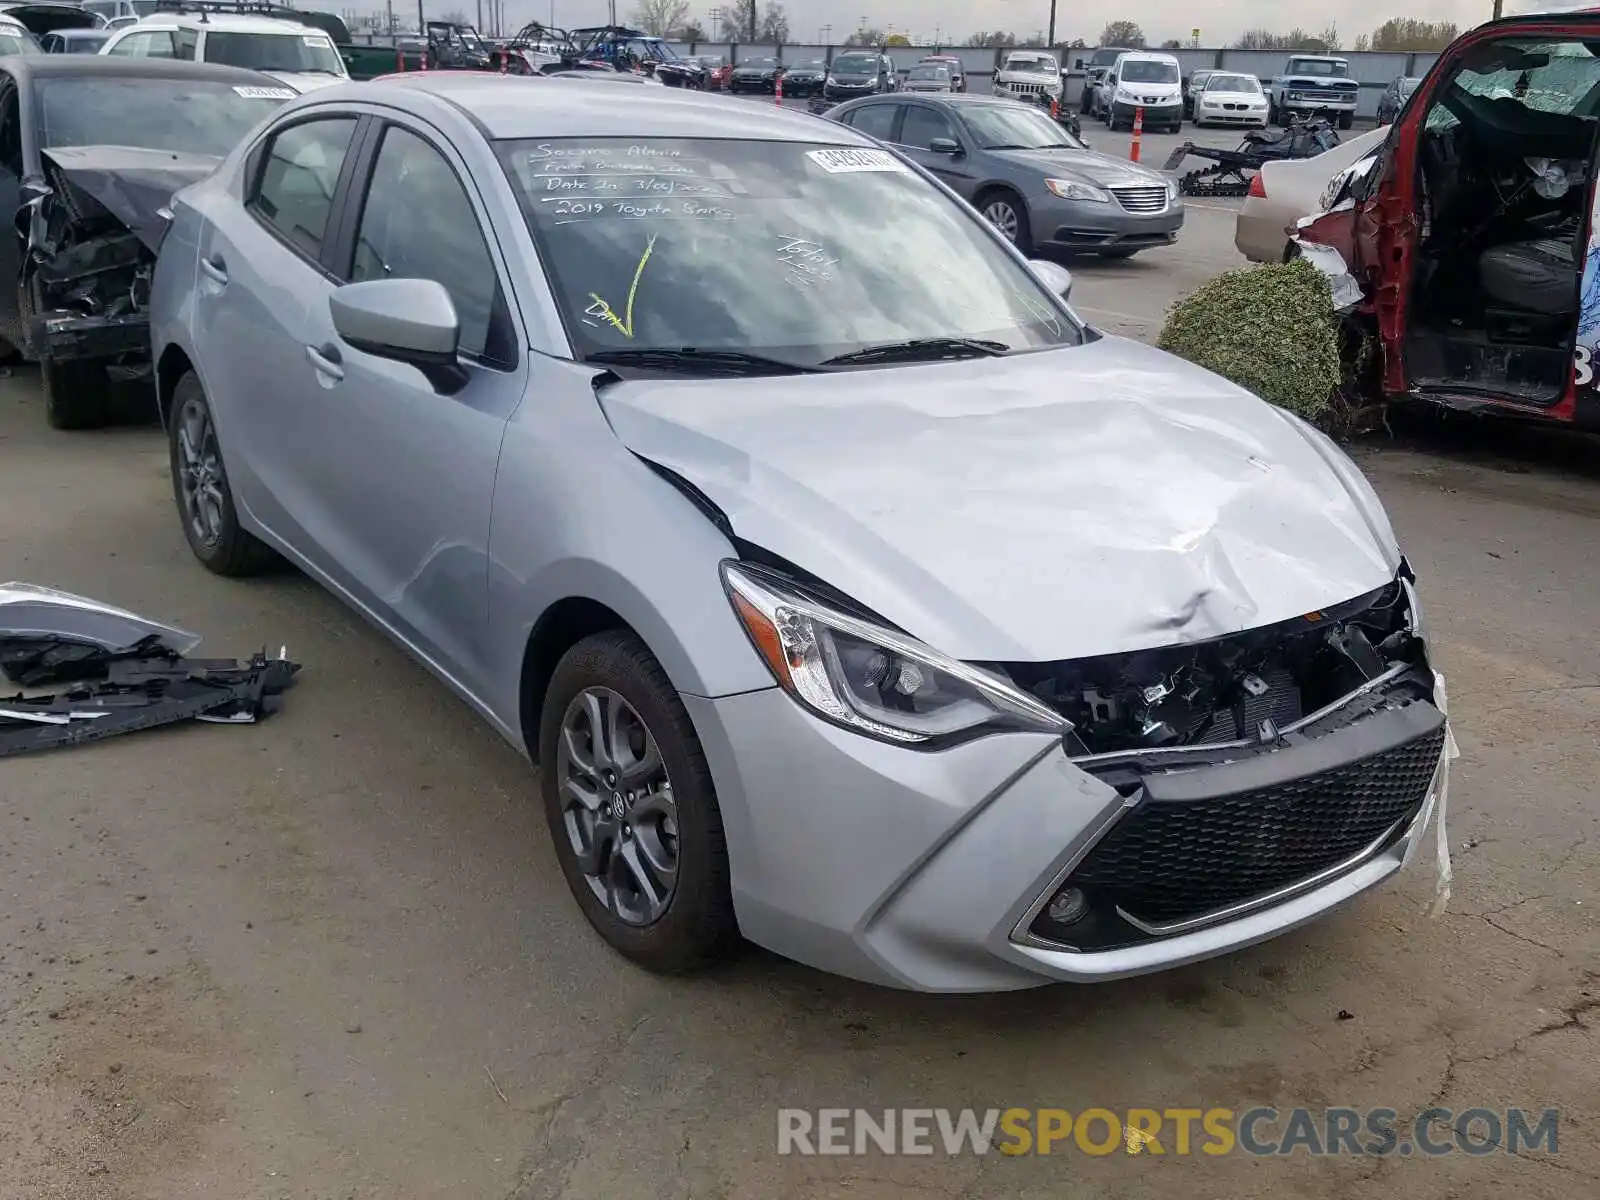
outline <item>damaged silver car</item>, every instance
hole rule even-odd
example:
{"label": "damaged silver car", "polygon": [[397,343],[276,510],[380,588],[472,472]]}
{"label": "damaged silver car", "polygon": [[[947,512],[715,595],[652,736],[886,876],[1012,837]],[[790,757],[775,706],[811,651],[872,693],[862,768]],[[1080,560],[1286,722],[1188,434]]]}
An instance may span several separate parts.
{"label": "damaged silver car", "polygon": [[213,572],[243,576],[285,556],[392,635],[534,760],[555,852],[583,914],[612,946],[655,970],[688,970],[746,938],[824,969],[907,989],[974,991],[1117,978],[1213,956],[1299,926],[1389,877],[1414,856],[1444,803],[1450,744],[1442,684],[1430,666],[1414,581],[1378,498],[1348,457],[1312,427],[1200,368],[1086,325],[1070,307],[1064,269],[1026,261],[990,225],[909,162],[848,127],[769,107],[756,113],[690,92],[655,99],[577,80],[559,91],[443,71],[321,91],[293,102],[206,180],[179,193],[152,289],[152,323],[178,515],[195,556]]}
{"label": "damaged silver car", "polygon": [[102,425],[109,417],[113,383],[149,377],[148,295],[150,276],[165,228],[166,204],[175,190],[207,175],[233,146],[294,92],[269,76],[247,70],[185,62],[81,55],[52,55],[0,59],[0,213],[10,214],[18,236],[0,239],[0,279],[15,282],[0,288],[0,336],[16,355],[39,362],[49,421],[55,428],[78,429]]}

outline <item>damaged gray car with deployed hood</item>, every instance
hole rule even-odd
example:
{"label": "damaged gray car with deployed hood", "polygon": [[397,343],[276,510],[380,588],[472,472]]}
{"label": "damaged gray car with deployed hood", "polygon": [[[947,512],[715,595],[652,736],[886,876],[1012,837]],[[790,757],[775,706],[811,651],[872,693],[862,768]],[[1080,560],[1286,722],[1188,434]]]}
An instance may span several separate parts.
{"label": "damaged gray car with deployed hood", "polygon": [[968,992],[1131,976],[1216,955],[1300,926],[1390,877],[1416,855],[1435,819],[1441,869],[1450,742],[1442,681],[1431,667],[1416,583],[1373,488],[1325,435],[1213,374],[1080,320],[1062,267],[1029,261],[948,189],[859,131],[772,106],[742,107],[688,91],[650,96],[579,81],[551,90],[492,75],[433,72],[323,90],[290,103],[207,179],[179,193],[152,287],[151,319],[178,518],[196,558],[214,573],[243,576],[285,556],[391,635],[535,761],[554,851],[583,915],[614,948],[657,971],[693,969],[748,939],[817,967],[901,988]]}
{"label": "damaged gray car with deployed hood", "polygon": [[0,59],[0,214],[9,215],[17,235],[0,238],[0,335],[15,356],[39,361],[48,419],[55,428],[82,429],[106,423],[114,383],[150,375],[147,305],[150,274],[165,231],[166,204],[175,190],[206,176],[255,124],[296,93],[274,78],[250,70],[181,61],[88,55],[40,55]]}

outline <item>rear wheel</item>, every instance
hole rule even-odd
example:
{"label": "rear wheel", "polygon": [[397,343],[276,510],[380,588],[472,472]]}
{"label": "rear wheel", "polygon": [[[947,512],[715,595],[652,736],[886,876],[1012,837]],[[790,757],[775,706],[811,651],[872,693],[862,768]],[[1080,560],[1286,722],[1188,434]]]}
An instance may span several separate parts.
{"label": "rear wheel", "polygon": [[170,466],[176,500],[186,538],[195,557],[210,571],[227,578],[257,574],[277,563],[275,551],[241,527],[224,466],[209,403],[197,375],[190,371],[176,384],[168,426]]}
{"label": "rear wheel", "polygon": [[724,831],[710,770],[686,709],[655,657],[632,632],[615,630],[585,638],[564,655],[551,677],[539,733],[541,791],[558,861],[582,912],[599,934],[620,953],[656,972],[685,972],[727,957],[739,944]]}
{"label": "rear wheel", "polygon": [[82,430],[102,427],[110,422],[112,407],[111,384],[103,364],[95,360],[72,360],[63,362],[40,361],[40,369],[48,423],[57,430]]}

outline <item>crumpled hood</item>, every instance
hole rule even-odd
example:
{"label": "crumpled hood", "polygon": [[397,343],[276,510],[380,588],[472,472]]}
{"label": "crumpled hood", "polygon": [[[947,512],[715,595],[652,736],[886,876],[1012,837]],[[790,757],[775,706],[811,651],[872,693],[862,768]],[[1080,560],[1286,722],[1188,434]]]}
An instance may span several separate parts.
{"label": "crumpled hood", "polygon": [[992,152],[999,157],[1048,174],[1068,173],[1102,186],[1146,186],[1158,184],[1165,186],[1166,176],[1128,161],[1094,151],[1066,150],[1040,151],[1012,150]]}
{"label": "crumpled hood", "polygon": [[152,253],[158,250],[168,224],[159,214],[177,191],[211,174],[221,162],[220,157],[120,146],[54,147],[40,152],[44,171],[54,189],[60,191],[64,181],[92,198],[128,227]]}
{"label": "crumpled hood", "polygon": [[755,380],[627,381],[604,388],[601,404],[617,435],[632,451],[685,477],[723,510],[737,535],[789,560],[946,653],[968,660],[1051,661],[1204,640],[1302,615],[1390,582],[1400,561],[1392,533],[1370,488],[1342,454],[1280,412],[1214,375],[1148,347],[1109,337],[1079,347],[1006,358]]}

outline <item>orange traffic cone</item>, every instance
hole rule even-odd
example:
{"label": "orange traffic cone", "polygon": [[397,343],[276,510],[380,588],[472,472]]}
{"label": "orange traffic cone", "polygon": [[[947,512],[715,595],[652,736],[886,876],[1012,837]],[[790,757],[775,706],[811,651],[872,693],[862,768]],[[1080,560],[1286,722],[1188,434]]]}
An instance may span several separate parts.
{"label": "orange traffic cone", "polygon": [[1140,159],[1140,151],[1143,116],[1143,106],[1136,108],[1132,128],[1132,136],[1130,154],[1130,161],[1137,163]]}
{"label": "orange traffic cone", "polygon": [[780,73],[775,80],[775,104],[781,106],[783,101],[783,93],[782,76]]}
{"label": "orange traffic cone", "polygon": [[402,73],[406,71],[406,63],[403,49],[397,43],[396,48],[396,71]]}

